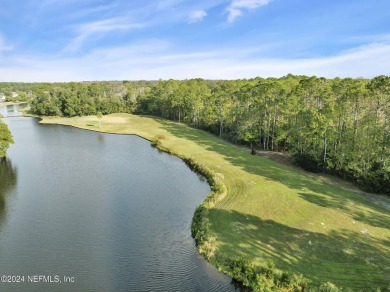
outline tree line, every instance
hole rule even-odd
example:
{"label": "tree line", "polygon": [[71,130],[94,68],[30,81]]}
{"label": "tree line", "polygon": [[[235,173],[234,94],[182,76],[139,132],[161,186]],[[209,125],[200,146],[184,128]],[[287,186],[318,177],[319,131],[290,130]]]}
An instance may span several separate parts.
{"label": "tree line", "polygon": [[0,82],[0,97],[4,96],[7,102],[28,102],[32,97],[32,92],[33,88],[36,88],[41,86],[41,84],[37,83],[27,83],[5,82]]}
{"label": "tree line", "polygon": [[33,99],[31,104],[32,112],[41,115],[55,115],[66,116],[106,114],[118,112],[149,114],[185,123],[193,127],[204,129],[233,142],[246,144],[254,149],[274,151],[288,151],[297,164],[310,171],[330,173],[353,181],[368,191],[390,194],[390,141],[389,131],[390,95],[390,76],[379,76],[370,80],[361,78],[342,78],[329,79],[313,77],[288,75],[281,78],[257,78],[245,80],[213,80],[193,79],[180,81],[176,80],[73,83],[44,84],[32,90]]}

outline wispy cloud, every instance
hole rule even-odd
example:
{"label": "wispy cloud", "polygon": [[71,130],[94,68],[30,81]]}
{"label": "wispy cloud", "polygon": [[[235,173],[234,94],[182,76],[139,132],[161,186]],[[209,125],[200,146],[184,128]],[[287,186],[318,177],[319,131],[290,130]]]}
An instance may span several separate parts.
{"label": "wispy cloud", "polygon": [[197,11],[192,11],[189,16],[187,22],[190,23],[194,23],[199,22],[203,20],[203,18],[207,16],[207,12],[203,10],[195,10]]}
{"label": "wispy cloud", "polygon": [[389,43],[390,41],[390,34],[370,34],[366,35],[357,35],[346,37],[343,38],[343,41],[347,43],[357,43],[355,42],[362,43]]}
{"label": "wispy cloud", "polygon": [[79,50],[83,45],[86,41],[92,38],[99,38],[106,35],[108,33],[114,31],[123,31],[142,28],[146,24],[138,23],[132,23],[129,19],[125,18],[113,18],[104,20],[79,25],[76,29],[78,35],[64,48],[64,52],[75,52]]}
{"label": "wispy cloud", "polygon": [[[38,8],[43,9],[58,9],[73,5],[77,4],[81,4],[79,0],[42,0],[38,2],[37,4],[35,0],[31,0],[30,2],[31,4],[35,4],[35,7],[38,3]],[[85,2],[91,2],[94,0],[85,0],[84,3],[85,5]]]}
{"label": "wispy cloud", "polygon": [[390,43],[368,44],[330,57],[289,59],[285,58],[267,58],[255,57],[257,49],[247,50],[234,49],[234,55],[231,49],[216,49],[212,51],[197,51],[175,52],[172,44],[166,41],[153,40],[138,44],[96,50],[84,56],[69,58],[60,58],[48,60],[43,57],[13,58],[0,66],[0,79],[4,81],[71,81],[94,80],[135,80],[144,79],[151,80],[172,78],[177,79],[195,78],[218,79],[252,78],[257,76],[268,77],[280,77],[288,74],[325,76],[329,78],[340,77],[360,77],[371,78],[378,75],[390,75]]}
{"label": "wispy cloud", "polygon": [[117,7],[117,4],[113,3],[112,4],[89,7],[78,9],[73,11],[68,14],[64,15],[63,18],[68,18],[75,19],[85,17],[96,14],[95,15],[104,13],[114,9]]}
{"label": "wispy cloud", "polygon": [[243,15],[244,11],[249,10],[253,10],[262,6],[268,5],[272,0],[232,0],[231,4],[226,8],[227,14],[228,12],[228,17],[227,19],[229,23],[233,23],[236,19],[238,17],[242,15]]}

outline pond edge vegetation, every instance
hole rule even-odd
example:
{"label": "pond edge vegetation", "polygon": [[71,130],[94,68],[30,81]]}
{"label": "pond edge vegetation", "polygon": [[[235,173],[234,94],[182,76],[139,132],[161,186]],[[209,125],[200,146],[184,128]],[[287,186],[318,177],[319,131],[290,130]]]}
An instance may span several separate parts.
{"label": "pond edge vegetation", "polygon": [[230,276],[245,287],[253,289],[255,291],[313,291],[326,292],[351,291],[353,290],[339,288],[331,282],[321,284],[320,287],[309,287],[310,280],[306,279],[302,274],[298,274],[278,271],[272,261],[267,262],[264,266],[260,266],[253,264],[248,257],[228,258],[215,255],[214,237],[210,234],[210,225],[208,217],[209,209],[213,207],[227,196],[227,190],[226,186],[223,182],[223,177],[203,164],[198,162],[193,158],[182,155],[164,146],[159,138],[150,140],[151,146],[161,151],[179,158],[193,171],[199,175],[203,176],[211,187],[211,191],[200,205],[196,209],[193,216],[191,227],[191,233],[200,254],[220,271]]}

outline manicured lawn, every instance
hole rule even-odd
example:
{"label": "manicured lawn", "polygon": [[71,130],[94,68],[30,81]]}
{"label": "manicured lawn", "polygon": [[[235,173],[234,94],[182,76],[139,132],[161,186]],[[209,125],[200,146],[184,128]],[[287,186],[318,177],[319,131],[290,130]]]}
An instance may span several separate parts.
{"label": "manicured lawn", "polygon": [[211,231],[216,238],[217,254],[231,258],[243,255],[247,256],[257,263],[262,264],[269,260],[274,261],[279,269],[303,274],[315,284],[330,281],[338,285],[364,291],[371,288],[385,286],[390,282],[390,212],[368,201],[359,195],[325,183],[294,169],[264,158],[252,155],[209,134],[183,125],[155,118],[137,116],[124,114],[105,115],[101,120],[101,129],[97,117],[53,118],[43,118],[43,123],[58,123],[98,131],[122,134],[135,134],[150,140],[158,138],[164,146],[183,156],[191,157],[221,175],[229,194],[209,212]]}

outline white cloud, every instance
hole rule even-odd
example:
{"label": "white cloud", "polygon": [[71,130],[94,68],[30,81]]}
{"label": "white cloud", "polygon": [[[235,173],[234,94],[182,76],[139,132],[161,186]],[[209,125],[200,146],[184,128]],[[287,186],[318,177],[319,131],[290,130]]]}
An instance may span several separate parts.
{"label": "white cloud", "polygon": [[232,7],[234,8],[243,9],[241,8],[250,9],[254,9],[268,4],[272,1],[270,0],[233,0],[231,4]]}
{"label": "white cloud", "polygon": [[96,50],[89,54],[81,57],[49,59],[42,57],[7,58],[7,62],[2,64],[0,59],[0,81],[71,81],[94,80],[135,80],[144,79],[151,80],[172,78],[177,79],[195,78],[216,79],[230,79],[262,77],[281,77],[290,73],[298,75],[313,75],[330,78],[339,77],[360,77],[371,78],[378,75],[390,75],[390,43],[372,44],[355,48],[330,57],[299,59],[286,59],[254,58],[250,56],[258,55],[258,50],[232,48],[228,50],[216,48],[212,51],[200,52],[174,52],[173,45],[165,41],[151,40],[151,41],[127,46]]}
{"label": "white cloud", "polygon": [[227,19],[229,23],[230,23],[234,22],[236,18],[242,15],[242,11],[238,9],[233,8],[229,8],[227,9],[228,13],[228,19]]}
{"label": "white cloud", "polygon": [[191,12],[188,18],[188,23],[194,23],[199,22],[203,20],[203,18],[207,16],[207,12],[206,12],[203,10],[196,10]]}
{"label": "white cloud", "polygon": [[233,0],[230,5],[226,8],[227,14],[228,12],[228,22],[231,23],[235,21],[237,17],[241,16],[242,15],[244,10],[252,10],[269,4],[272,0]]}
{"label": "white cloud", "polygon": [[132,23],[126,18],[113,18],[79,25],[76,29],[78,36],[76,37],[65,47],[64,52],[75,52],[79,50],[82,46],[84,42],[93,37],[101,37],[105,35],[109,32],[122,30],[123,31],[132,29],[136,29],[144,27],[145,25],[141,23]]}

